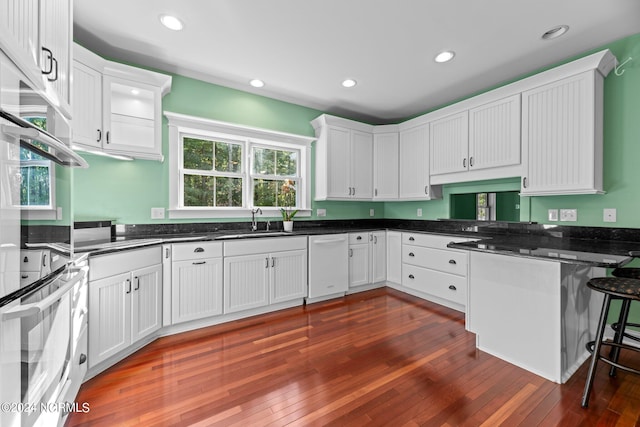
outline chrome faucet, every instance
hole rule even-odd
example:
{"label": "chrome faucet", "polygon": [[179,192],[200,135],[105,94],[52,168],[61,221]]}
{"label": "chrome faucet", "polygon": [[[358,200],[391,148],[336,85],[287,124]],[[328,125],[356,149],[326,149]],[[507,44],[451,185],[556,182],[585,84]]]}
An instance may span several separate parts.
{"label": "chrome faucet", "polygon": [[251,230],[253,231],[257,231],[257,222],[255,216],[257,214],[262,214],[262,210],[259,208],[255,209],[254,208],[251,212],[252,216],[251,225]]}

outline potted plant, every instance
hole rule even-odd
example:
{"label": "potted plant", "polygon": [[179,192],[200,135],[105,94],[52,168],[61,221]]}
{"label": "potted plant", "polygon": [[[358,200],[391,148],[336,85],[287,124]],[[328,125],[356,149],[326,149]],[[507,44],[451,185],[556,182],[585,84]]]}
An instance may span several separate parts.
{"label": "potted plant", "polygon": [[296,189],[294,185],[294,181],[289,179],[285,179],[282,186],[281,191],[283,204],[280,210],[282,215],[283,221],[283,225],[284,231],[289,232],[293,231],[293,219],[299,210],[291,208],[296,205]]}

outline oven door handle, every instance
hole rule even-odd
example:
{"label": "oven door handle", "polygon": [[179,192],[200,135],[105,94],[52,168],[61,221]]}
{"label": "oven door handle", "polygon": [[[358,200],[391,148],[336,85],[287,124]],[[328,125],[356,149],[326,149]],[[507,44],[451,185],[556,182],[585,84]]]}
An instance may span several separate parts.
{"label": "oven door handle", "polygon": [[[86,274],[87,268],[73,269],[73,268],[69,271],[75,274],[70,280],[48,296],[35,303],[20,305],[13,309],[3,313],[2,318],[3,320],[7,320],[24,317],[35,315],[40,313],[57,301],[66,293],[70,291],[77,283],[84,279]],[[61,276],[65,274],[63,272]]]}

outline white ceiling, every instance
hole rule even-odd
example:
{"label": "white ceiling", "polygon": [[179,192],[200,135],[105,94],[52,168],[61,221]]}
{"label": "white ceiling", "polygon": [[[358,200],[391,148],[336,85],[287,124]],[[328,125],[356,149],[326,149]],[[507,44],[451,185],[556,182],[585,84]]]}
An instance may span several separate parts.
{"label": "white ceiling", "polygon": [[[127,62],[147,66],[286,101],[373,124],[394,123],[622,38],[640,32],[640,0],[214,0],[80,0],[74,2],[74,39],[100,55]],[[185,23],[184,31],[173,32],[160,25],[159,16],[163,13],[173,13]],[[571,29],[559,39],[547,41],[540,39],[543,32],[563,23]],[[440,65],[432,61],[435,55],[444,49],[455,50],[454,61]],[[266,85],[258,90],[248,85],[252,78],[264,79]],[[359,84],[348,90],[340,85],[345,78],[354,78]]]}

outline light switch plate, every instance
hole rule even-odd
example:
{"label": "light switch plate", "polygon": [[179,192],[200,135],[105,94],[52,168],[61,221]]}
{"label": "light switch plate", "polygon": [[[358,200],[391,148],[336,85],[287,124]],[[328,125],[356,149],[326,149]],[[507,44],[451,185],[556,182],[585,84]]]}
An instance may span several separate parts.
{"label": "light switch plate", "polygon": [[604,208],[603,211],[603,222],[616,222],[617,220],[617,209],[613,208]]}
{"label": "light switch plate", "polygon": [[559,213],[558,209],[548,209],[548,221],[558,221],[559,219]]}
{"label": "light switch plate", "polygon": [[326,217],[326,209],[322,208],[318,208],[316,212],[317,217]]}
{"label": "light switch plate", "polygon": [[370,209],[370,215],[372,218],[375,214],[375,210],[374,209]]}
{"label": "light switch plate", "polygon": [[560,221],[570,222],[574,222],[577,221],[577,209],[560,209]]}
{"label": "light switch plate", "polygon": [[151,208],[151,219],[164,219],[165,217],[165,209],[163,208]]}
{"label": "light switch plate", "polygon": [[417,217],[422,217],[422,210],[423,209],[419,208],[417,210]]}

